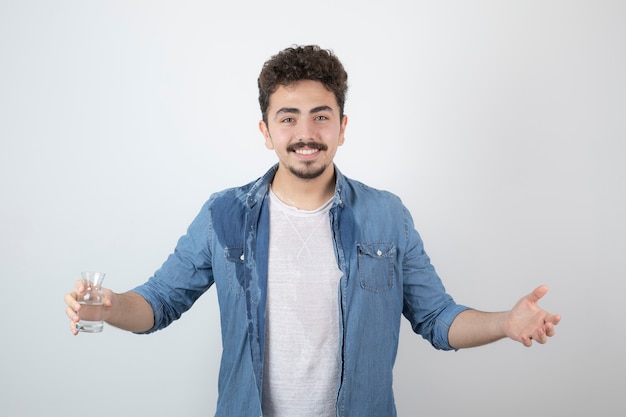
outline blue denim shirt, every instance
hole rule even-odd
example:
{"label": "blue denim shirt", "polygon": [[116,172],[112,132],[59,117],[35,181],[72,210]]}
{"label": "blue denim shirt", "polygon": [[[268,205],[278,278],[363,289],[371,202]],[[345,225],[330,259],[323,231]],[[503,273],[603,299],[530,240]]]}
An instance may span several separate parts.
{"label": "blue denim shirt", "polygon": [[[340,373],[337,377],[337,416],[396,416],[392,386],[392,372],[397,353],[401,316],[406,316],[414,330],[438,349],[449,350],[448,330],[455,317],[467,307],[456,304],[446,292],[426,253],[409,213],[398,197],[388,192],[377,190],[343,176],[336,167],[336,189],[329,217],[337,263],[343,274],[337,293],[339,308]],[[268,199],[269,185],[277,169],[277,164],[261,178],[242,187],[224,190],[211,196],[177,244],[174,252],[148,282],[134,289],[150,303],[154,311],[155,325],[149,332],[164,328],[177,319],[210,287],[215,283],[221,313],[222,351],[218,388],[219,392],[216,416],[262,416],[261,406],[264,348],[269,232]]]}

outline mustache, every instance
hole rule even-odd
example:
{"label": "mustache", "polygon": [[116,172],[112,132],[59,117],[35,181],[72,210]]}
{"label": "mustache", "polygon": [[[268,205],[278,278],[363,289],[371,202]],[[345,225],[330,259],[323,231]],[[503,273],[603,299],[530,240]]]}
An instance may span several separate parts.
{"label": "mustache", "polygon": [[296,151],[297,149],[308,148],[323,151],[327,150],[328,147],[324,144],[315,142],[298,142],[288,146],[287,149],[289,151]]}

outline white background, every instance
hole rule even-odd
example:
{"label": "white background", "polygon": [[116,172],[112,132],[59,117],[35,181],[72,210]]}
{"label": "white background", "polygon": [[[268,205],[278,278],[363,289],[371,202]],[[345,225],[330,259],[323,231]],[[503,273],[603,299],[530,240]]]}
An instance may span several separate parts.
{"label": "white background", "polygon": [[155,335],[137,336],[107,326],[102,334],[71,336],[62,298],[84,269],[106,271],[106,285],[120,292],[143,282],[160,266],[210,193],[258,178],[275,160],[259,133],[256,80],[263,61],[291,44],[315,43],[334,50],[349,70],[348,129],[336,161],[346,175],[397,193],[409,207],[435,266],[456,301],[486,310],[505,310],[540,283],[550,285],[542,306],[563,316],[556,338],[530,349],[509,341],[460,352],[438,352],[404,326],[395,373],[395,391],[399,416],[624,416],[624,291],[626,212],[626,3],[619,1],[323,1],[317,2],[247,1],[36,1],[0,0],[0,284],[1,304],[0,415],[8,417],[68,416],[211,416],[215,408],[218,365],[221,349],[215,290],[211,288],[181,320]]}

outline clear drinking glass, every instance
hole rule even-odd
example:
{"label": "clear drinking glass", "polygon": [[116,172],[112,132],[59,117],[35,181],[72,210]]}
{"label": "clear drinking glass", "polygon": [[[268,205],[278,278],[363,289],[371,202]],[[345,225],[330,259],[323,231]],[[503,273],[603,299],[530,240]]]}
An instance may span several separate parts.
{"label": "clear drinking glass", "polygon": [[81,307],[78,313],[80,319],[76,326],[77,330],[81,332],[94,333],[102,332],[104,320],[104,295],[102,291],[102,284],[106,273],[96,272],[81,272],[82,279],[86,292],[79,295],[78,300]]}

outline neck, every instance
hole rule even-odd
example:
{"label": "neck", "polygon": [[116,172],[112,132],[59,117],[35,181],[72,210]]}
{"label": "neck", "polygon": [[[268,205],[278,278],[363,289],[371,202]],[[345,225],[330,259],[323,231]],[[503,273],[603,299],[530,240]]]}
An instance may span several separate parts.
{"label": "neck", "polygon": [[272,182],[272,190],[277,197],[284,203],[301,210],[314,210],[320,207],[330,199],[334,193],[335,189],[335,176],[334,169],[328,170],[318,177],[313,179],[301,179],[289,173],[281,172],[280,166]]}

